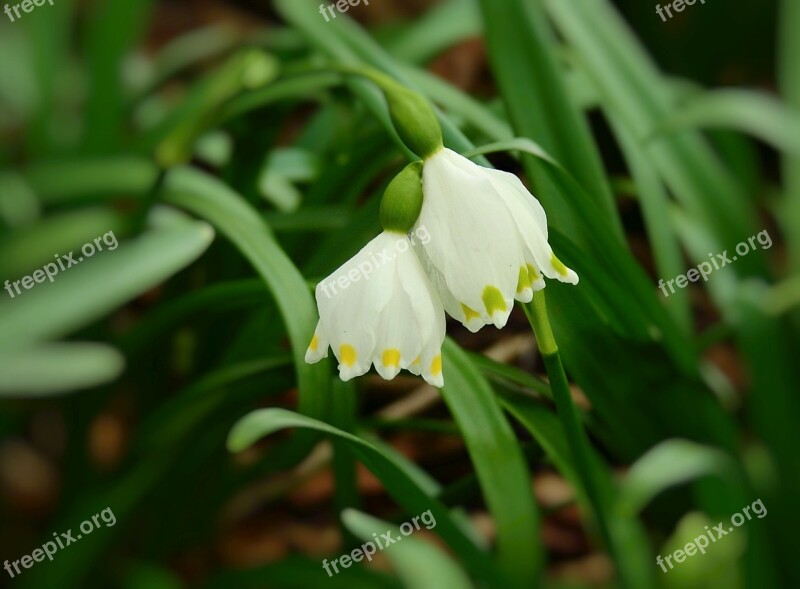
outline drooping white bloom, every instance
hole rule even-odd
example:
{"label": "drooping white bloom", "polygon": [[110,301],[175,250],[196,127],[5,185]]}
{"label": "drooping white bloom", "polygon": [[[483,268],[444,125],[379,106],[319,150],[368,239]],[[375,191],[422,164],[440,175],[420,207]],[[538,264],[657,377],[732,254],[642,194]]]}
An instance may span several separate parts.
{"label": "drooping white bloom", "polygon": [[421,376],[434,387],[443,385],[441,347],[445,333],[445,318],[443,308],[413,249],[411,241],[405,233],[385,231],[372,240],[353,257],[319,284],[316,289],[316,297],[320,318],[306,356],[306,362],[313,363],[326,356],[329,345],[339,363],[340,378],[346,381],[366,373],[372,363],[383,378],[392,380],[402,368]]}
{"label": "drooping white bloom", "polygon": [[514,174],[482,167],[445,147],[425,160],[423,171],[423,205],[416,225],[425,226],[433,237],[427,244],[416,244],[416,250],[441,298],[446,311],[473,332],[490,323],[499,328],[504,326],[512,309],[514,299],[524,302],[530,302],[534,292],[545,287],[543,276],[576,285],[579,277],[556,258],[548,242],[547,218],[542,206]]}

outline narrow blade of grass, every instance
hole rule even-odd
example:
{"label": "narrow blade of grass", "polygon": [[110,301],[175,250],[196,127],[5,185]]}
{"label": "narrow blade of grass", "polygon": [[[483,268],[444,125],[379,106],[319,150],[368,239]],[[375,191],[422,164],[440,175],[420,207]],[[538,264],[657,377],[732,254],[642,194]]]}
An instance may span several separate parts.
{"label": "narrow blade of grass", "polygon": [[263,436],[288,427],[308,428],[327,434],[347,444],[359,458],[383,483],[388,493],[410,514],[417,514],[430,510],[437,521],[436,532],[462,559],[465,567],[475,576],[498,586],[507,586],[488,555],[477,548],[451,519],[446,508],[437,500],[419,486],[411,475],[405,472],[402,463],[393,460],[392,455],[385,453],[365,440],[324,423],[283,409],[261,409],[244,416],[231,430],[228,441],[230,451],[240,451],[250,446]]}
{"label": "narrow blade of grass", "polygon": [[[398,539],[383,552],[395,566],[398,573],[408,589],[427,589],[433,587],[446,587],[450,589],[470,589],[474,587],[464,572],[440,549],[425,542],[404,534],[395,526],[355,510],[348,510],[342,515],[345,525],[364,542],[372,542],[374,539],[372,534],[390,531],[392,538]],[[398,540],[405,540],[401,545]]]}
{"label": "narrow blade of grass", "polygon": [[498,558],[500,564],[519,587],[527,587],[537,582],[543,562],[543,551],[539,528],[539,517],[530,488],[530,475],[514,433],[499,407],[498,402],[486,380],[455,343],[447,339],[443,348],[443,357],[445,385],[442,390],[442,395],[462,433],[477,474],[488,508],[496,523]]}

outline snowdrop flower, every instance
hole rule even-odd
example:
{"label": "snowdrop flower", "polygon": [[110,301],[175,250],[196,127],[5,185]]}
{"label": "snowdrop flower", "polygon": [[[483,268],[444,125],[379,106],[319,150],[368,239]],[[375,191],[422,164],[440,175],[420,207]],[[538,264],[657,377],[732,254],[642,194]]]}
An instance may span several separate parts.
{"label": "snowdrop flower", "polygon": [[[417,256],[407,233],[417,217],[421,204],[420,163],[409,166],[390,183],[381,206],[381,217],[385,230],[316,287],[316,297],[320,318],[306,356],[306,362],[313,363],[327,356],[329,346],[339,362],[340,378],[346,381],[366,373],[372,364],[384,379],[393,379],[402,368],[423,377],[429,384],[443,386],[441,347],[445,333],[444,309]],[[404,198],[390,198],[399,194]]]}
{"label": "snowdrop flower", "polygon": [[440,296],[446,311],[473,332],[490,323],[499,328],[504,326],[512,309],[514,299],[524,302],[532,301],[533,292],[545,287],[543,276],[572,284],[578,284],[578,276],[557,258],[549,245],[546,214],[540,204],[514,174],[482,167],[449,149],[442,148],[425,160],[423,171],[423,202],[417,225],[426,227],[433,237],[427,244],[418,244],[416,249]]}
{"label": "snowdrop flower", "polygon": [[368,243],[364,248],[317,286],[316,299],[320,314],[320,319],[306,355],[306,362],[313,363],[326,356],[329,345],[339,362],[340,378],[346,381],[366,373],[372,363],[383,378],[392,380],[402,368],[421,376],[432,385],[442,386],[441,346],[445,335],[444,310],[418,259],[406,234],[385,231]]}

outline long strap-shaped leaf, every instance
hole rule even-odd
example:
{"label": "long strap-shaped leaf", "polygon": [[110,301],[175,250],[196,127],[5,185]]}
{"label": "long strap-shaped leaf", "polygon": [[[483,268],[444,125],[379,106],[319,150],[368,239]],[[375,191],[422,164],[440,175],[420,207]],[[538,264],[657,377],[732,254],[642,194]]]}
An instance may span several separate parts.
{"label": "long strap-shaped leaf", "polygon": [[315,328],[317,317],[315,305],[302,276],[274,239],[266,225],[246,201],[225,185],[201,172],[188,168],[178,168],[169,173],[163,190],[165,200],[198,214],[214,224],[247,257],[264,280],[274,297],[286,325],[296,366],[299,387],[301,392],[298,404],[299,411],[307,415],[321,416],[326,414],[328,401],[329,373],[327,361],[310,366],[304,360],[306,348]]}
{"label": "long strap-shaped leaf", "polygon": [[446,507],[417,484],[416,478],[404,470],[402,462],[395,460],[393,456],[361,438],[317,420],[283,409],[271,408],[254,411],[242,418],[231,430],[228,441],[229,448],[233,451],[240,451],[250,446],[263,436],[290,427],[310,429],[330,435],[348,445],[356,455],[375,476],[381,480],[390,495],[409,513],[418,514],[430,510],[437,522],[436,532],[463,560],[465,566],[475,577],[483,580],[493,587],[504,587],[508,585],[487,553],[480,550],[474,544],[452,520]]}
{"label": "long strap-shaped leaf", "polygon": [[[201,171],[188,168],[177,168],[170,172],[165,181],[163,199],[205,218],[219,229],[252,263],[275,298],[282,317],[292,319],[286,322],[296,366],[300,391],[299,410],[309,415],[322,416],[327,411],[329,372],[325,361],[310,366],[304,362],[305,350],[316,325],[316,309],[303,277],[281,249],[256,211],[240,196],[219,181]],[[150,188],[157,175],[156,167],[144,158],[105,158],[37,166],[29,169],[25,176],[43,202],[51,204],[79,198],[103,201],[119,194],[142,198]],[[164,263],[164,251],[161,245],[149,257]],[[114,255],[118,264],[122,252]],[[20,309],[21,300],[14,309]],[[71,315],[63,315],[65,321]]]}
{"label": "long strap-shaped leaf", "polygon": [[[620,15],[607,0],[545,0],[547,11],[597,88],[604,108],[618,115],[634,137],[642,143],[643,151],[652,162],[677,200],[712,229],[717,242],[714,251],[719,251],[754,233],[752,206],[732,176],[699,133],[689,132],[645,144],[644,140],[675,110],[674,93]],[[760,256],[751,256],[734,267],[737,273],[746,274],[756,269]]]}
{"label": "long strap-shaped leaf", "polygon": [[543,554],[541,539],[538,534],[539,518],[531,492],[531,478],[518,442],[488,382],[468,357],[455,343],[448,339],[443,348],[445,384],[442,394],[463,436],[476,471],[485,500],[496,523],[498,558],[501,565],[520,586],[529,586],[536,581],[542,564]]}
{"label": "long strap-shaped leaf", "polygon": [[0,300],[0,349],[15,349],[42,341],[62,337],[98,319],[162,282],[191,263],[202,254],[213,240],[214,232],[208,224],[194,221],[176,211],[160,210],[153,217],[154,227],[138,238],[120,243],[115,249],[95,252],[91,258],[83,259],[79,250],[73,257],[78,265],[55,274],[52,282],[46,281],[12,299]]}
{"label": "long strap-shaped leaf", "polygon": [[[394,543],[385,547],[385,555],[397,565],[397,571],[409,589],[427,589],[433,587],[445,587],[449,589],[471,589],[473,585],[457,565],[441,550],[412,536],[406,536],[402,530],[391,524],[355,510],[347,510],[343,515],[344,523],[350,530],[364,541],[369,542],[373,540],[373,533],[382,533],[388,530]],[[433,521],[424,527],[434,529],[437,522]],[[406,540],[400,545],[399,540]]]}
{"label": "long strap-shaped leaf", "polygon": [[[597,220],[612,228],[617,238],[622,237],[622,229],[604,170],[595,144],[580,109],[570,100],[556,57],[556,44],[543,16],[543,12],[537,2],[481,0],[488,51],[493,72],[509,114],[509,118],[517,131],[538,141],[587,189],[600,213]],[[567,203],[544,192],[541,196],[547,210],[553,214],[567,218],[574,214]],[[538,161],[528,160],[528,169],[532,179],[550,174]]]}
{"label": "long strap-shaped leaf", "polygon": [[[610,552],[617,556],[615,560],[621,585],[638,589],[653,587],[653,571],[650,566],[651,556],[643,528],[635,518],[619,516],[616,508],[611,474],[597,456],[592,454],[593,464],[600,486],[596,504],[605,512],[604,516],[608,526],[607,532]],[[585,511],[591,512],[591,502],[572,458],[563,426],[555,415],[535,401],[518,394],[506,394],[502,398],[503,405],[531,434],[542,447],[561,473],[575,488],[578,502]]]}

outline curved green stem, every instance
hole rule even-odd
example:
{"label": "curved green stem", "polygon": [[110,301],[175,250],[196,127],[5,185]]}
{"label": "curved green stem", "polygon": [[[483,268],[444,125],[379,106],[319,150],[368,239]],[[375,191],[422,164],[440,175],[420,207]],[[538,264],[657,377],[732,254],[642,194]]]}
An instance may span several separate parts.
{"label": "curved green stem", "polygon": [[580,415],[574,403],[558,349],[548,317],[544,291],[540,290],[534,293],[532,302],[524,307],[532,327],[544,362],[559,419],[562,423],[574,464],[604,543],[612,558],[616,556],[608,516],[605,485],[598,471],[588,437],[581,421]]}

